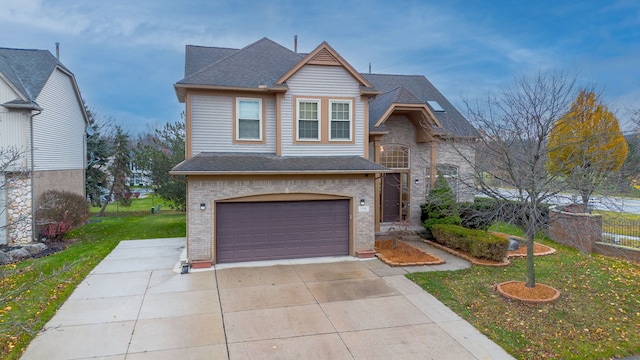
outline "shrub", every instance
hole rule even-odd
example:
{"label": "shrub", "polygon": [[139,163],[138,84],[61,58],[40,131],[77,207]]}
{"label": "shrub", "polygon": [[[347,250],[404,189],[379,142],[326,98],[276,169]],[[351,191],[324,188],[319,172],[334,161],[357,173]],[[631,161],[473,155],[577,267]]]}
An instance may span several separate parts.
{"label": "shrub", "polygon": [[454,194],[447,180],[440,174],[438,174],[434,188],[430,190],[425,203],[421,205],[422,214],[421,219],[426,230],[431,230],[432,226],[436,224],[451,224],[460,225],[460,218],[458,213]]}
{"label": "shrub", "polygon": [[[497,199],[482,197],[476,197],[473,203],[463,203],[459,204],[459,210],[461,221],[461,225],[473,229],[486,229],[496,221],[500,221],[512,224],[521,228],[524,223],[522,205],[515,201]],[[548,225],[549,204],[541,204],[538,208],[538,216],[539,222],[537,226],[542,229]]]}
{"label": "shrub", "polygon": [[36,212],[36,224],[40,227],[40,231],[43,236],[54,241],[59,241],[69,231],[82,225],[87,221],[89,212],[89,204],[82,195],[65,191],[51,190],[43,193],[39,207]]}
{"label": "shrub", "polygon": [[465,228],[486,230],[496,221],[497,215],[497,211],[496,200],[490,198],[478,197],[472,202],[459,203],[458,207],[461,220],[460,225],[467,227]]}
{"label": "shrub", "polygon": [[494,235],[482,230],[469,229],[456,225],[437,224],[432,227],[432,232],[436,241],[445,246],[454,249],[458,249],[468,253],[474,257],[498,261],[502,261],[506,255],[508,249],[509,241],[508,240]]}
{"label": "shrub", "polygon": [[477,230],[473,230],[476,232],[476,236],[472,242],[471,240],[469,252],[472,256],[497,261],[502,261],[505,257],[508,250],[509,242],[508,240],[491,234],[485,231]]}

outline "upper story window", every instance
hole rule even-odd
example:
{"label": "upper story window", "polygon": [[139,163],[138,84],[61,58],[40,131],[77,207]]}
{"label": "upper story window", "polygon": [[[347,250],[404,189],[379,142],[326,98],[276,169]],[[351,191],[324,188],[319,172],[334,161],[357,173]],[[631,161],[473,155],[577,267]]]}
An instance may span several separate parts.
{"label": "upper story window", "polygon": [[351,140],[351,101],[339,100],[330,100],[330,140]]}
{"label": "upper story window", "polygon": [[408,169],[410,165],[409,157],[410,151],[409,147],[404,145],[396,144],[386,144],[381,146],[380,151],[380,164],[384,166],[389,168],[402,169]]}
{"label": "upper story window", "polygon": [[236,98],[236,117],[237,121],[236,128],[236,136],[237,140],[262,141],[262,99],[246,98]]}
{"label": "upper story window", "polygon": [[297,102],[297,140],[320,140],[320,100],[298,99]]}

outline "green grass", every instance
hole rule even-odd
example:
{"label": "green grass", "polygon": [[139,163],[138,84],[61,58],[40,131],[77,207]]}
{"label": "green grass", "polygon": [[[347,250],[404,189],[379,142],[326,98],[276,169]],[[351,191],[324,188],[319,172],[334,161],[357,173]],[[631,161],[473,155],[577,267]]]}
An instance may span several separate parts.
{"label": "green grass", "polygon": [[183,237],[186,233],[185,214],[173,214],[168,212],[154,216],[127,216],[98,218],[102,221],[85,225],[68,234],[67,239],[73,239],[73,244],[63,251],[43,258],[30,260],[15,264],[0,267],[0,359],[18,359],[35,335],[55,313],[77,286],[98,263],[113,250],[120,240],[177,237]]}
{"label": "green grass", "polygon": [[[172,211],[170,207],[170,203],[161,199],[157,196],[153,197],[150,195],[144,198],[132,199],[131,206],[127,207],[121,205],[116,202],[112,202],[108,204],[104,214],[109,215],[124,213],[139,213],[140,215],[149,214],[152,207],[157,208],[160,203],[161,207],[161,212]],[[90,207],[90,214],[99,214],[101,207]]]}
{"label": "green grass", "polygon": [[495,290],[495,284],[510,280],[524,281],[526,270],[525,259],[511,259],[512,265],[502,268],[475,266],[462,271],[417,273],[406,275],[518,359],[607,359],[640,353],[640,265],[617,259],[596,255],[587,255],[545,239],[536,239],[542,243],[554,247],[558,252],[552,256],[536,257],[535,261],[537,282],[551,286],[561,291],[561,298],[554,303],[543,305],[527,305],[503,299]]}
{"label": "green grass", "polygon": [[603,232],[640,237],[640,214],[623,213],[608,211],[601,211],[599,210],[592,213],[602,215],[602,224]]}

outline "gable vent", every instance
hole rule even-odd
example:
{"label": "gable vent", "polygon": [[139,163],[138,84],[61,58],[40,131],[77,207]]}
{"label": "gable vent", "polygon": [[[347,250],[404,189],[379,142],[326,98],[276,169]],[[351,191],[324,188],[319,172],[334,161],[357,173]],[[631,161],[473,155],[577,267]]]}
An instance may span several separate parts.
{"label": "gable vent", "polygon": [[325,49],[321,49],[309,62],[308,60],[308,64],[321,65],[331,65],[336,66],[340,65],[339,61],[327,50]]}

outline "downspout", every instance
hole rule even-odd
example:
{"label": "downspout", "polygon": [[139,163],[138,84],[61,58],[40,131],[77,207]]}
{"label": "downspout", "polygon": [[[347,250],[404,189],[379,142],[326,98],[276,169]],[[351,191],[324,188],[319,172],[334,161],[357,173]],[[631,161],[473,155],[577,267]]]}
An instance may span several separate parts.
{"label": "downspout", "polygon": [[35,203],[36,198],[35,193],[35,164],[34,147],[33,122],[33,118],[41,113],[43,111],[35,109],[36,113],[31,112],[30,119],[30,153],[31,161],[30,159],[31,183],[31,202],[32,200],[31,209],[31,218],[32,236],[32,240],[37,240],[36,230],[35,209],[36,204]]}

